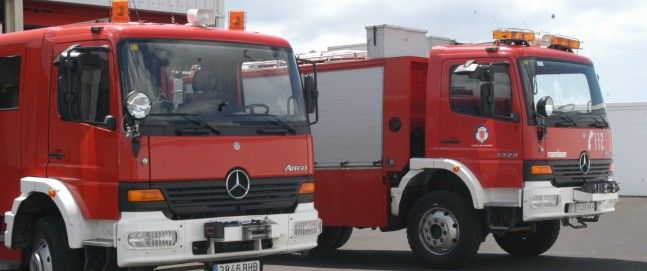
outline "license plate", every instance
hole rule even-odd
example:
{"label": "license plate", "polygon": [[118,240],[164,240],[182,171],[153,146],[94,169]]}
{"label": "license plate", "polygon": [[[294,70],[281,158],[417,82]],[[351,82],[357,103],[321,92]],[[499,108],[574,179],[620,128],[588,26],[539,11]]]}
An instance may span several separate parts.
{"label": "license plate", "polygon": [[249,261],[229,263],[224,263],[214,264],[212,270],[213,271],[262,271],[262,266],[259,260],[254,260],[256,261]]}
{"label": "license plate", "polygon": [[575,213],[587,213],[594,212],[595,210],[596,205],[595,202],[588,202],[584,203],[575,203]]}

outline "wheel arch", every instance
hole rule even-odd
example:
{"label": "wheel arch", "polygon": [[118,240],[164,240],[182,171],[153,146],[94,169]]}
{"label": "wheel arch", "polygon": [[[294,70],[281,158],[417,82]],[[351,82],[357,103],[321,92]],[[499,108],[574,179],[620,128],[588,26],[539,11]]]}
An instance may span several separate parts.
{"label": "wheel arch", "polygon": [[[32,177],[26,177],[21,179],[21,195],[15,199],[11,211],[5,214],[5,222],[7,225],[7,237],[5,240],[5,246],[12,248],[23,248],[28,244],[32,236],[32,230],[30,226],[33,226],[36,220],[47,215],[60,215],[64,222],[70,248],[79,248],[83,247],[82,241],[87,240],[91,232],[91,226],[85,222],[82,212],[72,193],[62,181],[56,179]],[[47,193],[53,193],[52,197]]]}
{"label": "wheel arch", "polygon": [[437,159],[415,158],[410,160],[410,170],[402,179],[397,187],[392,188],[391,192],[392,198],[391,205],[391,211],[394,216],[405,217],[418,199],[423,195],[431,191],[442,190],[447,190],[459,193],[472,203],[472,206],[476,209],[483,209],[487,196],[479,181],[469,168],[463,164],[455,160],[449,159]]}

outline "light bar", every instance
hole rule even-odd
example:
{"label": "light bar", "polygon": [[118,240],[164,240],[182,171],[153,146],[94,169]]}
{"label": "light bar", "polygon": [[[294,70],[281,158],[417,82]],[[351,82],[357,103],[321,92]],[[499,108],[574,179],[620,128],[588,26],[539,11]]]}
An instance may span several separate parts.
{"label": "light bar", "polygon": [[229,11],[229,30],[235,30],[244,31],[246,27],[246,12],[242,10],[233,10]]}
{"label": "light bar", "polygon": [[551,35],[550,38],[550,46],[561,48],[572,49],[570,50],[576,49],[580,49],[581,47],[580,46],[581,42],[579,40],[562,36],[556,35]]}
{"label": "light bar", "polygon": [[128,0],[113,0],[112,3],[112,13],[111,22],[114,23],[129,23],[129,13]]}
{"label": "light bar", "polygon": [[498,40],[514,40],[525,41],[531,43],[535,41],[535,36],[534,32],[528,30],[512,29],[498,29],[493,32],[493,39]]}
{"label": "light bar", "polygon": [[206,9],[190,9],[187,13],[187,20],[188,24],[195,26],[199,26],[204,27],[215,25],[216,16],[216,12],[214,10]]}

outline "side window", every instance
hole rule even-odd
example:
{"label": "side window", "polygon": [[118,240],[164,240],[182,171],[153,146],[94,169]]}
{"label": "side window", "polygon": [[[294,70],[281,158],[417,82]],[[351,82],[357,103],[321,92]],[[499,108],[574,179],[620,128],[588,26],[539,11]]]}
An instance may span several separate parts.
{"label": "side window", "polygon": [[59,97],[64,97],[59,104],[59,112],[64,120],[73,121],[95,123],[101,123],[109,113],[109,94],[110,84],[108,70],[108,57],[107,52],[94,51],[81,54],[76,58],[72,68],[68,70],[59,70]]}
{"label": "side window", "polygon": [[[510,79],[508,72],[506,71],[494,69],[494,80],[491,82],[485,82],[467,75],[460,75],[454,74],[455,66],[450,71],[451,76],[450,95],[450,99],[451,107],[454,112],[471,115],[490,117],[511,117],[512,113],[512,95]],[[492,86],[492,93],[490,93],[490,83]]]}
{"label": "side window", "polygon": [[13,109],[18,107],[18,103],[20,82],[21,60],[21,57],[17,56],[10,57],[0,57],[0,109]]}

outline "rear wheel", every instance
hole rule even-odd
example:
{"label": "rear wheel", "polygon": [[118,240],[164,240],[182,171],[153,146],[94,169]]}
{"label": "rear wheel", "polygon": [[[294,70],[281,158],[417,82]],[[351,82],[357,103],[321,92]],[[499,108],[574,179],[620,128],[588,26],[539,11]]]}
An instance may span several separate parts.
{"label": "rear wheel", "polygon": [[514,256],[536,256],[545,252],[551,248],[556,241],[558,237],[561,225],[559,220],[552,220],[548,221],[536,222],[536,230],[531,232],[516,232],[506,233],[503,235],[495,235],[494,237],[499,246],[508,253]]}
{"label": "rear wheel", "polygon": [[329,252],[337,249],[341,247],[349,240],[352,233],[353,227],[323,227],[322,233],[318,236],[318,243],[317,247],[312,251],[317,252]]}
{"label": "rear wheel", "polygon": [[29,252],[28,261],[29,270],[34,271],[79,271],[83,269],[83,258],[81,249],[70,249],[65,229],[65,225],[61,217],[57,216],[48,216],[39,219],[34,226],[34,233],[31,247],[27,251]]}
{"label": "rear wheel", "polygon": [[417,201],[412,210],[408,222],[407,235],[410,246],[417,256],[429,266],[435,268],[456,268],[467,265],[475,258],[481,242],[482,228],[470,203],[462,195],[448,191],[434,191],[424,196]]}

